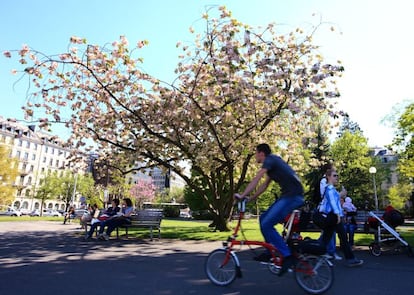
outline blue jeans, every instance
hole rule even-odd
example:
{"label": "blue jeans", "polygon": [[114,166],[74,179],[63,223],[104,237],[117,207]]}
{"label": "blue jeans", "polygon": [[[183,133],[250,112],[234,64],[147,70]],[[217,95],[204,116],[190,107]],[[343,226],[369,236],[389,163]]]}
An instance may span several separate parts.
{"label": "blue jeans", "polygon": [[[334,255],[336,252],[336,232],[334,231],[331,239],[326,246],[327,253],[331,255]],[[317,240],[322,241],[322,237],[323,233],[322,233],[319,238],[319,239]]]}
{"label": "blue jeans", "polygon": [[336,232],[334,232],[332,236],[331,241],[328,243],[327,247],[327,251],[330,255],[334,255],[336,252]]}
{"label": "blue jeans", "polygon": [[125,224],[130,224],[131,222],[129,218],[118,217],[114,217],[116,218],[109,219],[102,222],[100,227],[99,234],[102,234],[104,231],[104,227],[107,226],[106,234],[109,236],[110,236],[111,232],[118,227]]}
{"label": "blue jeans", "polygon": [[276,230],[275,225],[283,221],[287,215],[304,204],[303,196],[300,195],[296,196],[283,196],[281,197],[269,207],[267,211],[263,213],[260,217],[260,226],[262,234],[264,237],[266,242],[271,244],[278,249],[282,256],[287,256],[291,255],[291,252],[284,240]]}
{"label": "blue jeans", "polygon": [[328,228],[324,229],[321,238],[323,242],[327,247],[328,245],[332,239],[332,234],[336,231],[337,234],[340,241],[340,245],[342,252],[343,252],[346,259],[351,259],[355,258],[355,257],[349,244],[347,240],[346,232],[345,231],[344,225],[341,221],[340,223]]}
{"label": "blue jeans", "polygon": [[87,234],[88,237],[92,237],[93,234],[97,227],[100,226],[103,221],[99,222],[98,222],[91,224],[89,232]]}
{"label": "blue jeans", "polygon": [[344,224],[344,226],[347,237],[348,242],[350,246],[353,246],[354,244],[354,237],[355,231],[357,226],[354,224],[350,222],[348,222]]}

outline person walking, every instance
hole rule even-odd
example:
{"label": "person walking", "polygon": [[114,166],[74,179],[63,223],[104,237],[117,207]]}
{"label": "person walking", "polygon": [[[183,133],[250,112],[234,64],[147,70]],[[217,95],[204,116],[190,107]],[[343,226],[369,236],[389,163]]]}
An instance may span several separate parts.
{"label": "person walking", "polygon": [[[341,260],[343,260],[341,256],[337,254],[336,247],[336,232],[334,231],[330,242],[328,243],[327,248],[327,255],[328,255],[330,259]],[[321,201],[324,197],[324,195],[328,184],[327,181],[326,175],[324,175],[321,180],[320,183],[320,189]],[[340,197],[344,196],[347,192],[343,187],[340,193]],[[331,169],[336,171],[335,169],[332,165],[328,165],[327,169]],[[321,240],[322,234],[321,235],[319,239],[320,240]]]}
{"label": "person walking", "polygon": [[321,238],[324,244],[328,245],[335,230],[340,241],[340,245],[341,249],[344,254],[346,262],[348,266],[358,266],[363,264],[363,260],[357,259],[354,254],[348,242],[343,222],[342,223],[343,212],[340,201],[340,194],[335,188],[335,186],[338,182],[338,178],[339,176],[335,169],[328,169],[326,173],[327,181],[327,187],[325,192],[325,196],[322,201],[320,206],[319,211],[328,214],[334,214],[337,220],[336,224],[326,227],[323,231]]}

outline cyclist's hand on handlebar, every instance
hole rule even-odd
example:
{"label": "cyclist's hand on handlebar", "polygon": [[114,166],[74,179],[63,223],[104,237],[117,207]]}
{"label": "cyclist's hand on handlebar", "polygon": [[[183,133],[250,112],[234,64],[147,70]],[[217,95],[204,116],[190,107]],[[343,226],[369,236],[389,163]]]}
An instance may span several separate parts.
{"label": "cyclist's hand on handlebar", "polygon": [[234,193],[234,198],[235,200],[240,201],[244,200],[249,201],[249,198],[247,196],[243,197],[239,194],[237,192],[235,195]]}

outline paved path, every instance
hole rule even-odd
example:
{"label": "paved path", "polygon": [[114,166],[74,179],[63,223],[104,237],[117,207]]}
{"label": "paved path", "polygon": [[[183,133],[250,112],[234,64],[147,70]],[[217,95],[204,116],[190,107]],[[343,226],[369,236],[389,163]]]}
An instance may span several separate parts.
{"label": "paved path", "polygon": [[[220,247],[220,242],[161,240],[127,240],[94,241],[84,242],[77,224],[64,225],[54,222],[0,222],[0,294],[15,295],[31,294],[54,295],[135,294],[166,295],[173,294],[222,295],[245,294],[279,294],[290,295],[305,294],[297,285],[292,274],[280,278],[271,274],[265,267],[252,260],[252,253],[248,250],[239,252],[242,265],[243,277],[227,287],[218,287],[211,284],[205,276],[203,267],[206,256],[213,249]],[[366,261],[365,266],[358,268],[347,268],[340,262],[335,264],[335,281],[333,287],[325,294],[346,295],[352,294],[377,295],[412,294],[414,271],[414,259],[404,254],[387,254],[380,257],[372,257],[366,249],[358,249],[355,254]]]}

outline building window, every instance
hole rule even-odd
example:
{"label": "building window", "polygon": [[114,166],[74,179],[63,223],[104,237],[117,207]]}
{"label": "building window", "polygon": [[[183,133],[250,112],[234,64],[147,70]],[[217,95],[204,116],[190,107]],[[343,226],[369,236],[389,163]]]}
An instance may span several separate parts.
{"label": "building window", "polygon": [[20,159],[21,153],[22,152],[18,151],[16,152],[16,156],[19,160]]}
{"label": "building window", "polygon": [[45,147],[45,153],[49,152],[48,151],[48,147],[46,145]]}
{"label": "building window", "polygon": [[32,159],[33,161],[36,160],[36,154],[32,154]]}
{"label": "building window", "polygon": [[19,184],[22,185],[23,185],[24,181],[24,176],[20,176]]}
{"label": "building window", "polygon": [[31,185],[32,181],[32,177],[28,177],[28,180],[27,185]]}
{"label": "building window", "polygon": [[49,164],[49,166],[52,166],[53,164],[53,159],[50,159]]}
{"label": "building window", "polygon": [[31,164],[29,172],[33,172],[34,170],[34,166],[32,165]]}
{"label": "building window", "polygon": [[45,156],[43,159],[43,163],[46,163],[47,160]]}
{"label": "building window", "polygon": [[23,163],[22,168],[23,172],[27,172],[26,171],[27,164],[25,163]]}
{"label": "building window", "polygon": [[30,148],[30,142],[28,140],[26,146],[28,148]]}
{"label": "building window", "polygon": [[59,168],[59,160],[56,160],[56,167]]}
{"label": "building window", "polygon": [[18,144],[18,145],[20,148],[23,144],[23,140],[19,139]]}
{"label": "building window", "polygon": [[34,150],[37,150],[38,148],[38,144],[36,142],[34,145]]}
{"label": "building window", "polygon": [[24,160],[26,160],[27,161],[29,157],[29,155],[26,151],[24,154]]}

